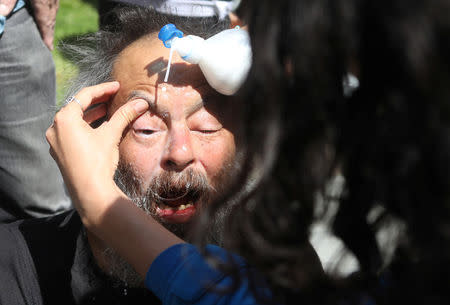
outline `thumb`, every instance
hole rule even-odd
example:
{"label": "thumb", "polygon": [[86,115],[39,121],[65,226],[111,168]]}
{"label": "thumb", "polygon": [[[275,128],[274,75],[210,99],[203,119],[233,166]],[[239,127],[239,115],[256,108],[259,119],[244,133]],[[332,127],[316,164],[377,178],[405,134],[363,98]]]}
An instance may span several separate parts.
{"label": "thumb", "polygon": [[0,15],[5,16],[5,17],[9,15],[13,9],[17,1],[18,0],[0,0]]}
{"label": "thumb", "polygon": [[108,125],[116,137],[120,138],[122,134],[126,127],[138,117],[146,111],[149,107],[148,102],[139,99],[131,102],[127,103],[119,108],[113,115],[109,121]]}

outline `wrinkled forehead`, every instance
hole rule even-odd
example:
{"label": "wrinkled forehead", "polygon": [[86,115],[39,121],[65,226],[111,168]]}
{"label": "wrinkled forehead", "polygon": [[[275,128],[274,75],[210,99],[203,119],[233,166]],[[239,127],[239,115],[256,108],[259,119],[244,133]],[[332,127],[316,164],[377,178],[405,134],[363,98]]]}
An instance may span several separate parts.
{"label": "wrinkled forehead", "polygon": [[[121,85],[119,95],[130,91],[140,87],[144,90],[155,93],[157,88],[164,84],[176,88],[201,88],[211,91],[198,65],[190,64],[181,59],[177,53],[173,52],[170,74],[167,83],[164,83],[164,78],[166,71],[170,53],[170,49],[166,48],[158,38],[156,33],[144,37],[134,42],[123,50],[119,55],[114,64],[112,76],[114,80],[119,81]],[[121,102],[125,101],[121,98]]]}
{"label": "wrinkled forehead", "polygon": [[109,107],[108,115],[112,114],[124,103],[131,100],[133,96],[145,96],[161,110],[172,109],[166,106],[171,105],[185,106],[191,108],[193,104],[205,106],[208,112],[218,119],[225,126],[229,126],[232,130],[237,125],[239,109],[229,98],[218,93],[209,86],[198,65],[188,63],[183,60],[174,51],[168,83],[163,83],[170,52],[157,37],[157,33],[143,38],[131,44],[120,53],[113,67],[113,78],[120,82],[120,88]]}

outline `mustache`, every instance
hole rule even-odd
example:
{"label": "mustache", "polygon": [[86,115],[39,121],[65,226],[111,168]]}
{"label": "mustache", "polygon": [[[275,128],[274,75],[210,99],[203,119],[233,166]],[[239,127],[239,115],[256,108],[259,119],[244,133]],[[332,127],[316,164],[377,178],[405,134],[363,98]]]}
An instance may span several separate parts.
{"label": "mustache", "polygon": [[182,172],[173,172],[169,171],[160,173],[150,181],[149,187],[143,189],[143,181],[129,164],[120,161],[115,174],[114,179],[119,188],[136,203],[139,207],[150,213],[152,202],[169,204],[173,201],[183,198],[196,202],[200,200],[203,202],[209,200],[210,196],[216,192],[215,188],[210,184],[207,178],[204,174],[197,172],[192,169],[188,169]]}
{"label": "mustache", "polygon": [[186,198],[194,202],[200,199],[206,197],[215,192],[215,190],[208,181],[205,175],[197,172],[192,169],[181,172],[163,172],[153,179],[146,191],[146,197],[150,198],[157,203],[162,203],[169,204],[174,201],[178,200],[182,198]]}

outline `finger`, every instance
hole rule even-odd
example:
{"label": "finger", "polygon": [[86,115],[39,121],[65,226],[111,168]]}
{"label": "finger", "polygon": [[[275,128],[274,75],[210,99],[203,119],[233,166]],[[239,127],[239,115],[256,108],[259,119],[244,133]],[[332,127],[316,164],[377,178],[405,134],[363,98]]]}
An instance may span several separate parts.
{"label": "finger", "polygon": [[113,115],[109,121],[108,125],[112,132],[114,137],[118,141],[126,127],[138,117],[144,113],[148,108],[149,106],[147,102],[143,100],[135,100],[125,104],[118,109]]}
{"label": "finger", "polygon": [[48,28],[50,29],[42,30],[41,29],[41,34],[44,44],[48,47],[50,51],[53,51],[54,47],[53,45],[54,39],[54,28]]}
{"label": "finger", "polygon": [[53,50],[53,40],[55,24],[56,20],[56,16],[58,9],[59,4],[59,0],[45,0],[47,1],[39,0],[30,1],[33,8],[34,18],[37,25],[43,41],[46,46],[51,50]]}
{"label": "finger", "polygon": [[107,101],[111,96],[117,92],[120,86],[118,82],[114,81],[115,82],[108,82],[93,86],[84,88],[79,92],[75,96],[76,99],[68,104],[65,108],[75,109],[76,108],[80,111],[81,109],[81,114],[91,105],[98,103]]}
{"label": "finger", "polygon": [[0,15],[5,16],[5,17],[9,15],[13,9],[17,1],[18,0],[0,0]]}
{"label": "finger", "polygon": [[44,41],[44,43],[48,48],[51,51],[55,50],[54,49],[54,40],[53,36],[49,37],[45,37],[43,41]]}
{"label": "finger", "polygon": [[84,114],[83,119],[89,124],[105,116],[106,116],[107,110],[106,104],[99,104],[99,105],[87,110]]}

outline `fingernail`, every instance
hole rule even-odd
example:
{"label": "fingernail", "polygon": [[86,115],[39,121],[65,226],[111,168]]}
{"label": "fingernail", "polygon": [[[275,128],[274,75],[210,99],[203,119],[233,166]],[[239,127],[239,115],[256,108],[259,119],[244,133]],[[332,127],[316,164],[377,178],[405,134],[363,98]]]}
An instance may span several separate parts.
{"label": "fingernail", "polygon": [[133,105],[134,110],[138,113],[142,113],[147,110],[148,106],[149,106],[147,102],[143,100],[137,100]]}
{"label": "fingernail", "polygon": [[113,85],[113,86],[118,88],[119,86],[120,88],[120,83],[117,81],[111,81],[111,85]]}

